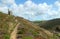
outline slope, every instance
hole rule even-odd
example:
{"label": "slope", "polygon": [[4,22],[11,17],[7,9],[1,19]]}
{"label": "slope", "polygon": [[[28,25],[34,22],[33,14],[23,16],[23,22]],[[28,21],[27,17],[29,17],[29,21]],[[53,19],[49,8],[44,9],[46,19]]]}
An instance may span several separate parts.
{"label": "slope", "polygon": [[47,20],[49,21],[44,21],[40,22],[42,21],[36,22],[37,21],[33,22],[38,24],[38,26],[40,26],[48,30],[53,30],[51,31],[56,30],[57,27],[59,29],[56,31],[60,31],[60,18],[56,18],[58,19]]}
{"label": "slope", "polygon": [[[2,39],[9,39],[10,35],[18,23],[20,23],[17,30],[18,30],[17,33],[17,39],[21,38],[24,39],[53,39],[52,36],[53,38],[53,34],[46,30],[38,26],[37,26],[29,21],[21,17],[16,17],[12,15],[5,14],[1,12],[0,13],[0,32],[1,36],[0,34],[1,38]],[[2,34],[1,35],[1,33],[2,33]]]}
{"label": "slope", "polygon": [[59,37],[60,37],[60,18],[57,18],[55,19],[50,20],[46,21],[48,20],[44,21],[36,21],[32,22],[35,24],[39,24],[37,25],[39,26],[55,34]]}

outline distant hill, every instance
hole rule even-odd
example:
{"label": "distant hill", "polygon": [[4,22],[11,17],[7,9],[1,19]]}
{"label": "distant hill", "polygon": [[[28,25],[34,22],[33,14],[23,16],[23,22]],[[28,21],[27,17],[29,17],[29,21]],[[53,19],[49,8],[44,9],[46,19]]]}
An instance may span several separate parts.
{"label": "distant hill", "polygon": [[40,26],[47,22],[46,20],[42,21],[32,21],[32,23],[34,23],[36,25]]}
{"label": "distant hill", "polygon": [[36,21],[32,22],[35,23],[35,24],[48,30],[53,31],[60,32],[60,18],[56,18],[58,19],[54,19],[46,21]]}

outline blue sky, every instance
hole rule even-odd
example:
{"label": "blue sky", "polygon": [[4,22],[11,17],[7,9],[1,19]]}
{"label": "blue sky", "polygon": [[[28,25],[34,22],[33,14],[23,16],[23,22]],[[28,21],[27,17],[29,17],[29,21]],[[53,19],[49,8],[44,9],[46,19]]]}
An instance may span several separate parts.
{"label": "blue sky", "polygon": [[[37,4],[46,2],[48,4],[52,4],[56,1],[58,0],[30,0],[33,2]],[[14,1],[18,4],[22,4],[28,0],[16,0]]]}
{"label": "blue sky", "polygon": [[0,0],[0,11],[5,12],[3,13],[7,13],[8,12],[8,8],[11,10],[13,15],[23,17],[24,18],[32,21],[37,20],[48,20],[58,18],[60,18],[60,14],[59,16],[60,12],[60,1],[58,0]]}

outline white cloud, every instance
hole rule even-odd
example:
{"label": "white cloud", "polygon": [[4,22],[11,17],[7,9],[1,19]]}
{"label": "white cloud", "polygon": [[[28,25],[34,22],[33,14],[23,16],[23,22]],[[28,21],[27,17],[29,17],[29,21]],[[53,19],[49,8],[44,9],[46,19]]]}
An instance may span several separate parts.
{"label": "white cloud", "polygon": [[2,0],[0,1],[4,4],[14,4],[15,0]]}
{"label": "white cloud", "polygon": [[8,7],[0,7],[0,11],[5,12],[3,13],[7,13]]}
{"label": "white cloud", "polygon": [[51,5],[47,5],[47,3],[42,3],[44,4],[39,4],[38,7],[38,12],[41,14],[45,14],[49,11],[50,11],[52,6]]}
{"label": "white cloud", "polygon": [[[27,19],[32,19],[40,15],[41,15],[42,19],[55,18],[59,17],[60,15],[59,16],[60,12],[59,14],[60,10],[60,2],[58,1],[57,1],[53,4],[49,5],[46,3],[35,4],[35,3],[30,0],[27,1],[23,4],[19,4],[18,6],[15,2],[15,0],[8,0],[10,1],[6,0],[0,0],[3,2],[1,3],[0,4],[5,6],[1,7],[0,5],[0,11],[7,12],[8,6],[9,5],[10,5],[9,9],[13,11],[13,14],[19,16],[23,17]],[[56,11],[56,9],[57,9],[57,10]]]}
{"label": "white cloud", "polygon": [[60,7],[60,2],[58,1],[56,1],[55,4],[57,7]]}

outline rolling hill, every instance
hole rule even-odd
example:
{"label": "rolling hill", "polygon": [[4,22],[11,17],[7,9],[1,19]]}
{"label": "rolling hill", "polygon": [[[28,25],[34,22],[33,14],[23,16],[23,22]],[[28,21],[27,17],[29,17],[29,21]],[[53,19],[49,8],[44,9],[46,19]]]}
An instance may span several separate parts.
{"label": "rolling hill", "polygon": [[[4,13],[0,12],[0,39],[10,39],[10,37],[14,37],[14,39],[56,39],[54,38],[53,33],[49,32],[49,31],[36,25],[28,20],[21,17],[15,16],[14,15],[4,14]],[[15,33],[16,33],[16,38],[14,37]],[[15,29],[17,29],[15,30]],[[17,28],[16,27],[17,27]],[[15,31],[14,30],[15,30]],[[16,30],[17,30],[17,31]],[[14,32],[13,31],[14,31]],[[12,32],[13,32],[13,33]],[[17,33],[16,32],[17,32]],[[12,33],[12,34],[11,33]]]}
{"label": "rolling hill", "polygon": [[59,34],[58,35],[56,35],[60,37],[60,18],[58,18],[50,20],[46,21],[48,20],[44,21],[33,21],[33,23],[49,31],[55,34]]}
{"label": "rolling hill", "polygon": [[[36,21],[32,22],[35,23],[35,24],[44,28],[48,30],[56,30],[56,28],[58,28],[60,33],[60,18],[56,18],[58,19],[54,19],[46,21]],[[58,31],[58,30],[57,29],[57,31]]]}

